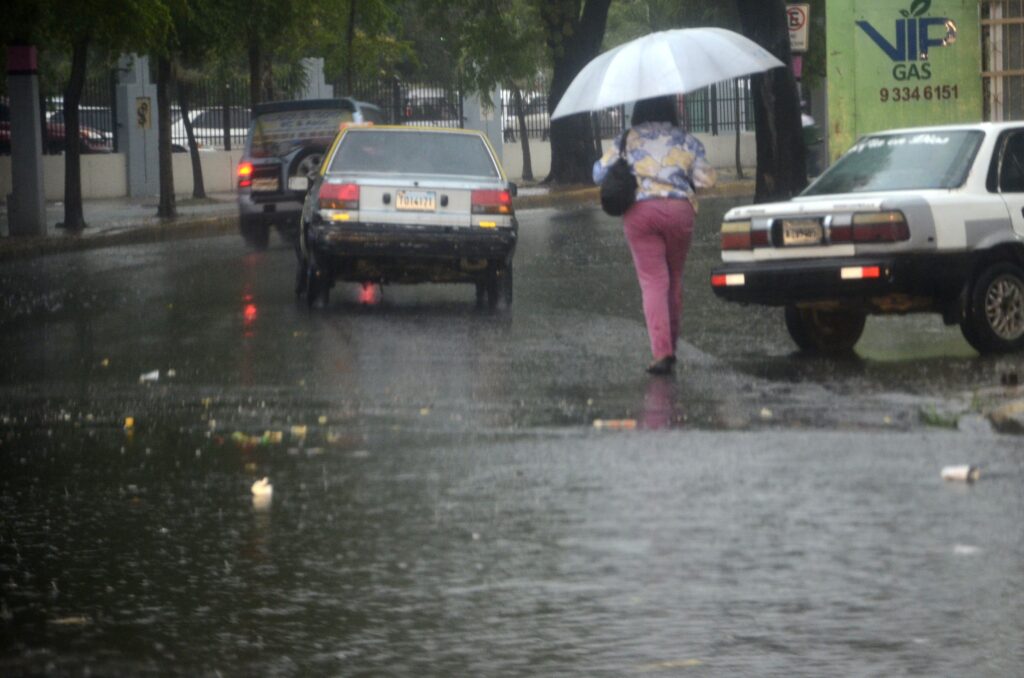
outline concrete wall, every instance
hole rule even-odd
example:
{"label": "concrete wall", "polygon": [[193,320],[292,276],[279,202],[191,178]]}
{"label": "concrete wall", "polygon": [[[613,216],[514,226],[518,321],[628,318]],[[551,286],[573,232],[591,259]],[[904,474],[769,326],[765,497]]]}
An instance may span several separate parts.
{"label": "concrete wall", "polygon": [[[735,161],[736,139],[734,134],[722,136],[714,136],[706,134],[695,134],[705,146],[708,161],[717,169],[735,169]],[[549,173],[551,158],[550,142],[530,139],[531,163],[535,180],[542,180]],[[514,181],[522,180],[523,156],[521,142],[502,144],[503,163],[507,176]],[[744,168],[752,168],[756,166],[756,147],[754,132],[743,132],[740,136],[741,163]],[[611,139],[603,141],[603,147],[607,150],[611,143]]]}
{"label": "concrete wall", "polygon": [[[99,199],[122,198],[127,196],[127,173],[126,160],[124,154],[86,154],[81,156],[82,193],[84,199]],[[200,152],[205,188],[208,193],[234,191],[236,166],[242,154],[241,150]],[[43,157],[44,192],[46,201],[62,201],[64,192],[64,155],[48,155]],[[173,157],[173,168],[175,180],[175,191],[178,196],[187,197],[192,194],[193,184],[190,156],[186,153],[175,153]],[[5,200],[12,189],[11,156],[0,156],[0,199]]]}
{"label": "concrete wall", "polygon": [[[203,183],[207,193],[214,193],[231,192],[235,190],[236,182],[236,169],[242,155],[242,150],[230,151],[203,151],[199,154],[203,172]],[[175,153],[173,159],[173,170],[175,182],[175,191],[177,195],[186,197],[191,196],[193,185],[191,161],[189,153]]]}
{"label": "concrete wall", "polygon": [[[88,154],[81,156],[83,198],[88,199],[121,198],[127,196],[127,173],[125,156],[121,154]],[[234,190],[236,178],[236,167],[242,154],[240,150],[228,151],[204,151],[200,153],[206,193],[230,192]],[[733,169],[735,165],[735,135],[717,136],[697,134],[705,146],[709,162],[718,169]],[[63,200],[64,169],[64,156],[44,156],[44,176],[45,198],[48,202]],[[173,160],[176,195],[186,198],[190,196],[193,188],[190,158],[188,153],[174,153]],[[548,175],[550,164],[550,143],[531,138],[530,147],[534,178],[539,181]],[[502,146],[503,163],[507,176],[514,181],[522,181],[522,152],[520,143],[507,143]],[[744,132],[740,139],[742,163],[745,169],[756,166],[756,146],[753,132]],[[11,191],[11,175],[10,156],[0,156],[0,200],[4,200]],[[606,149],[611,140],[605,140]]]}

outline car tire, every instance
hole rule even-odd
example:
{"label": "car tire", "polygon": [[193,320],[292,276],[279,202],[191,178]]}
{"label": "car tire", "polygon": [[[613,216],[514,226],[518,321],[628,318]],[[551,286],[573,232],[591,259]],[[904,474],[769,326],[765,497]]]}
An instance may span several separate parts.
{"label": "car tire", "polygon": [[851,310],[831,311],[799,308],[795,306],[787,306],[785,310],[785,323],[791,337],[800,349],[809,353],[828,354],[850,353],[862,334],[866,320],[865,312]]}
{"label": "car tire", "polygon": [[253,249],[259,251],[267,250],[269,243],[270,225],[257,218],[244,216],[240,216],[240,228],[241,234],[246,244]]}
{"label": "car tire", "polygon": [[294,158],[289,168],[288,175],[290,177],[300,176],[307,177],[318,168],[323,157],[324,149],[316,147],[311,147],[304,150]]}
{"label": "car tire", "polygon": [[311,261],[307,264],[306,285],[306,296],[307,306],[311,308],[317,303],[318,299],[322,299],[322,304],[325,306],[329,304],[330,290],[332,282],[329,272],[319,267]]}
{"label": "car tire", "polygon": [[1024,270],[1021,266],[1008,262],[998,262],[984,268],[976,277],[971,287],[967,309],[961,322],[961,331],[966,340],[981,354],[1010,352],[1024,347]]}

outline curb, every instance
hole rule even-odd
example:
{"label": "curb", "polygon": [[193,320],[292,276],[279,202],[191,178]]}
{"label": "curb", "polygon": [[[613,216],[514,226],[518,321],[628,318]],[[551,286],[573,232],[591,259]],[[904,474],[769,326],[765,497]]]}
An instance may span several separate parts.
{"label": "curb", "polygon": [[7,237],[0,241],[0,262],[56,254],[97,249],[114,246],[151,243],[171,240],[204,238],[238,232],[238,220],[236,216],[174,219],[153,225],[126,226],[121,229],[96,235],[66,234],[58,236]]}

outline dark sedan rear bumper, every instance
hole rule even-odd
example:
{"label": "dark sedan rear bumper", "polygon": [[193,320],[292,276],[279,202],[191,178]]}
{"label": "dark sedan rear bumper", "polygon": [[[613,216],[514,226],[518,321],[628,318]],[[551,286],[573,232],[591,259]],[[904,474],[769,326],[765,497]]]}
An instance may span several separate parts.
{"label": "dark sedan rear bumper", "polygon": [[321,224],[312,228],[312,247],[319,256],[358,258],[433,259],[447,260],[474,259],[505,260],[512,256],[517,240],[516,228],[470,228],[381,224],[360,224],[341,227]]}

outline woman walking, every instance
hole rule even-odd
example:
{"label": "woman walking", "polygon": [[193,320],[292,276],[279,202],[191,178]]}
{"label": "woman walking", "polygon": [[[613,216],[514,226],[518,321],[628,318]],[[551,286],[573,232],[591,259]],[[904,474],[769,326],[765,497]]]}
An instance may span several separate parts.
{"label": "woman walking", "polygon": [[[652,374],[668,374],[673,370],[682,310],[682,275],[691,240],[696,210],[695,189],[714,186],[716,171],[706,162],[704,144],[680,127],[675,96],[640,100],[635,104],[631,128],[626,131],[625,156],[637,181],[636,201],[624,215],[624,232],[631,251],[641,290],[644,314],[654,360],[646,370]],[[621,134],[613,146],[593,166],[593,179],[599,185],[620,154]]]}

